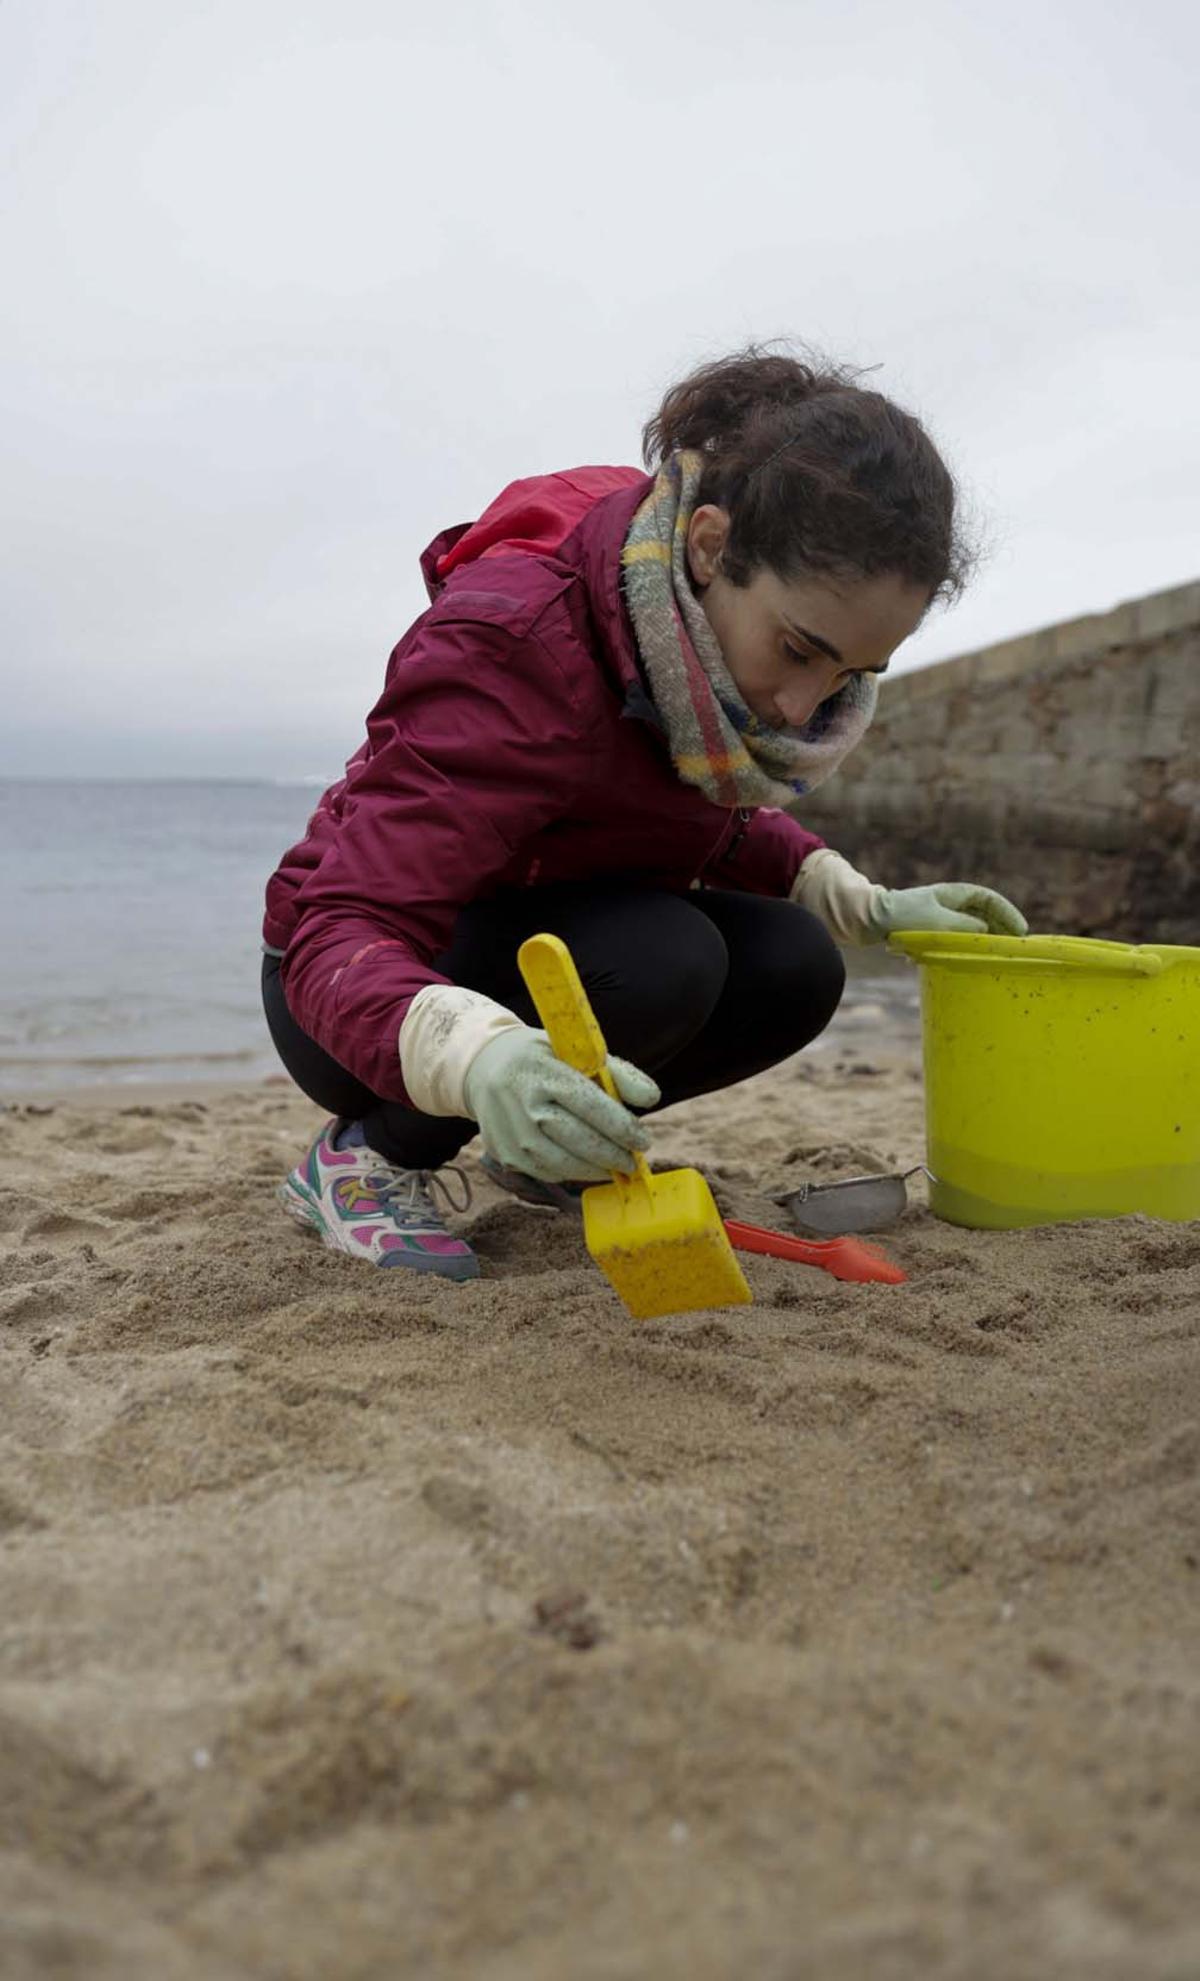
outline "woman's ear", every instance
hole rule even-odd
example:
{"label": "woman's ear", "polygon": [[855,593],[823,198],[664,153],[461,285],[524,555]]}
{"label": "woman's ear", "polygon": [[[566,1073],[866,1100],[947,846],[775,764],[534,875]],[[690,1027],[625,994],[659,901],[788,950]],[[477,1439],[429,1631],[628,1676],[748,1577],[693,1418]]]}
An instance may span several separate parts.
{"label": "woman's ear", "polygon": [[722,552],[729,532],[730,517],[728,512],[712,503],[697,506],[688,526],[687,547],[688,565],[693,582],[699,587],[707,586],[718,571]]}

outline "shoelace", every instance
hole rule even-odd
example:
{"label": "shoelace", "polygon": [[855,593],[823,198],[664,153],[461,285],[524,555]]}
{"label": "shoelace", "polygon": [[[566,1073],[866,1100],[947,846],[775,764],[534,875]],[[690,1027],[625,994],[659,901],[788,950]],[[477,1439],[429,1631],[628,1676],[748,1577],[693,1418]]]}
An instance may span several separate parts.
{"label": "shoelace", "polygon": [[[458,1165],[445,1165],[442,1171],[418,1170],[404,1170],[389,1165],[391,1180],[382,1181],[376,1188],[376,1195],[387,1204],[397,1203],[403,1209],[416,1210],[419,1206],[419,1199],[427,1198],[431,1209],[436,1212],[438,1206],[433,1192],[440,1191],[448,1209],[460,1215],[468,1210],[472,1202],[471,1184],[464,1171]],[[443,1178],[446,1173],[458,1176],[463,1188],[463,1201],[459,1204]]]}

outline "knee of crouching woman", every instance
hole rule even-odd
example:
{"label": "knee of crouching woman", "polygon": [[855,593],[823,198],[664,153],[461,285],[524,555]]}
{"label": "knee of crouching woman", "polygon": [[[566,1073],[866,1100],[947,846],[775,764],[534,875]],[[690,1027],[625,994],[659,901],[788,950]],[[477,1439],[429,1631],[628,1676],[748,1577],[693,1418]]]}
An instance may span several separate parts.
{"label": "knee of crouching woman", "polygon": [[842,950],[822,922],[808,911],[797,906],[792,930],[796,951],[788,973],[794,998],[799,989],[801,1027],[805,1042],[815,1037],[827,1027],[839,1007],[846,986],[846,966]]}

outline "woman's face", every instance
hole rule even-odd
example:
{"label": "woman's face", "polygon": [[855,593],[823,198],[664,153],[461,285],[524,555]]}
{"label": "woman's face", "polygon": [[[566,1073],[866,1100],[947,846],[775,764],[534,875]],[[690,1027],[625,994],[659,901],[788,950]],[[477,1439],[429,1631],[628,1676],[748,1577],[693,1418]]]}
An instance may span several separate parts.
{"label": "woman's face", "polygon": [[838,691],[854,673],[883,673],[893,652],[918,626],[928,607],[927,591],[893,574],[847,580],[813,576],[790,584],[768,570],[759,570],[745,587],[733,585],[720,571],[720,557],[729,529],[729,513],[711,504],[695,510],[688,531],[688,558],[692,579],[728,670],[747,705],[770,727],[797,729],[807,723],[819,705]]}

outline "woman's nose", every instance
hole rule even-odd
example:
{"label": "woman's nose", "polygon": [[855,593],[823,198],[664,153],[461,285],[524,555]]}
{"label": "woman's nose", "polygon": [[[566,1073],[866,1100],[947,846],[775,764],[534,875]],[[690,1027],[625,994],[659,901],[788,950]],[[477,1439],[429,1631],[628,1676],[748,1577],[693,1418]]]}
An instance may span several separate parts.
{"label": "woman's nose", "polygon": [[809,721],[819,706],[836,690],[836,679],[811,679],[806,676],[803,680],[789,681],[775,697],[776,706],[789,728],[800,728]]}

